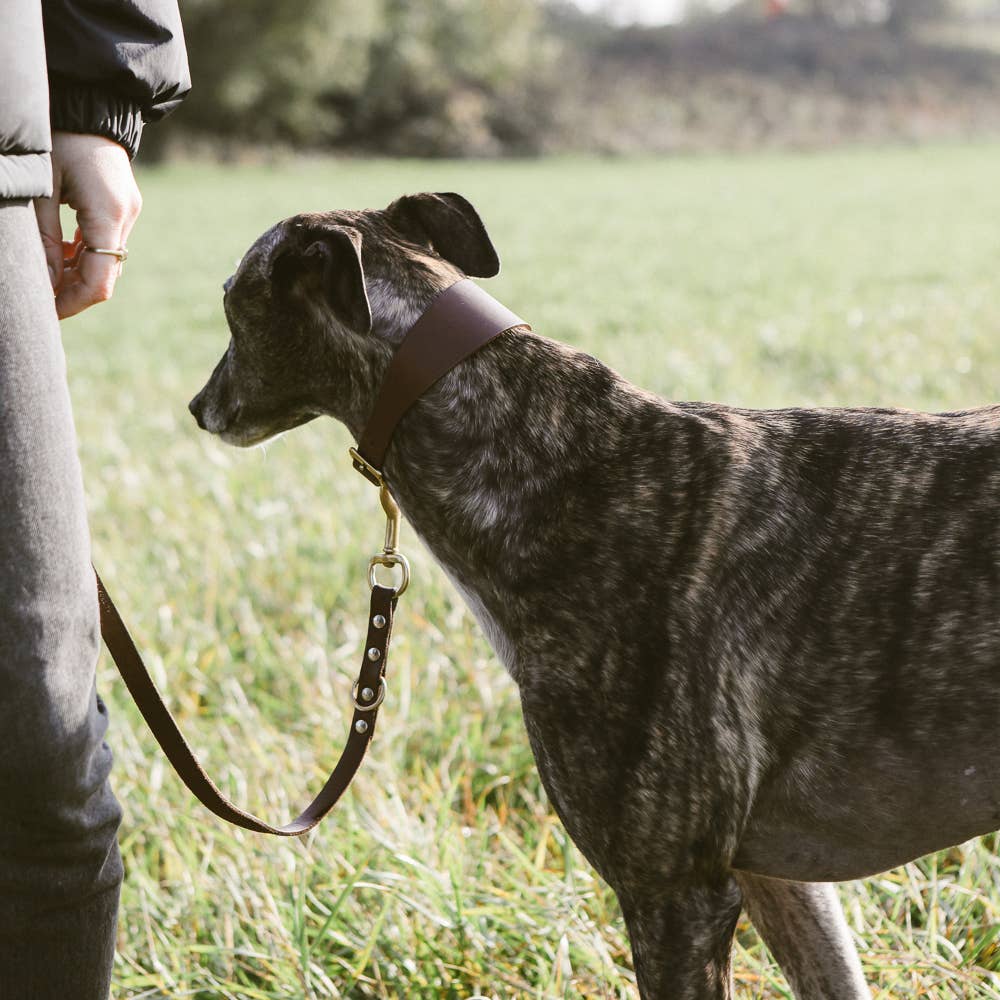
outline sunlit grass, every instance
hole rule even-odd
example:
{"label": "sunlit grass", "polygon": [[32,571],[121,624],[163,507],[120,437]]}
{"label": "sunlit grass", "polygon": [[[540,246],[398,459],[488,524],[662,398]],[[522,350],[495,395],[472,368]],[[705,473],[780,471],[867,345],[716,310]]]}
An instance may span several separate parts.
{"label": "sunlit grass", "polygon": [[[376,496],[346,462],[347,432],[328,420],[308,425],[263,450],[235,451],[197,431],[185,408],[226,344],[220,285],[252,238],[278,218],[308,208],[379,206],[408,190],[461,190],[480,208],[506,266],[491,288],[544,332],[596,354],[640,384],[673,398],[708,398],[742,405],[875,404],[954,409],[1000,399],[1000,186],[996,182],[1000,146],[664,161],[560,160],[509,164],[309,162],[239,168],[184,165],[142,175],[146,211],[130,242],[132,253],[115,302],[64,326],[97,562],[187,734],[230,795],[275,820],[290,815],[319,784],[342,745],[366,605],[365,565],[382,538]],[[517,693],[440,572],[406,532],[416,580],[401,603],[390,669],[390,694],[369,759],[344,804],[304,842],[266,839],[227,828],[194,803],[163,761],[107,660],[101,664],[100,687],[111,703],[116,788],[126,810],[121,839],[127,867],[115,980],[117,997],[226,998],[415,997],[634,997],[627,941],[614,898],[572,847],[542,793],[521,726]],[[1000,865],[992,841],[961,847],[869,881],[843,887],[844,900],[877,997],[1000,997]],[[740,997],[786,997],[788,991],[748,924],[740,924],[735,966]]]}

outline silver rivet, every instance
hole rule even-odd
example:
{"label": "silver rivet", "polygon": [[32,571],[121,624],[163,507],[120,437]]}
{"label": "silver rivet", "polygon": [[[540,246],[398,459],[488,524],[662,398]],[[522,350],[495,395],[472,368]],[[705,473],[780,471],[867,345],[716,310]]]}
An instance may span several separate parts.
{"label": "silver rivet", "polygon": [[355,724],[355,729],[357,733],[362,734],[366,733],[369,727],[368,722],[360,718]]}
{"label": "silver rivet", "polygon": [[374,693],[373,689],[369,687],[364,687],[361,692],[361,700],[365,702],[371,701],[374,697]]}
{"label": "silver rivet", "polygon": [[372,620],[372,624],[376,629],[380,629],[384,628],[386,624],[386,617],[380,614],[376,614]]}
{"label": "silver rivet", "polygon": [[381,655],[380,650],[376,647],[372,647],[368,649],[367,654],[368,659],[373,662],[378,661]]}

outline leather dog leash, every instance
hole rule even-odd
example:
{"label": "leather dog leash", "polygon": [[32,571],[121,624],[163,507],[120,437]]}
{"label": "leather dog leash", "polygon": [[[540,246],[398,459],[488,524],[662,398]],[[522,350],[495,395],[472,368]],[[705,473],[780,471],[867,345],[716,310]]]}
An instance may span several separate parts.
{"label": "leather dog leash", "polygon": [[[377,713],[385,692],[384,672],[397,591],[377,585],[372,588],[365,656],[354,690],[355,710],[347,742],[340,758],[322,789],[297,818],[280,827],[273,826],[240,808],[226,798],[204,771],[159,694],[117,610],[96,572],[102,636],[131,695],[155,738],[184,784],[211,811],[234,825],[257,832],[293,837],[308,832],[328,813],[345,791],[361,763],[373,734]],[[369,692],[367,705],[358,698]]]}
{"label": "leather dog leash", "polygon": [[[386,693],[385,671],[396,601],[409,584],[409,564],[397,548],[400,513],[380,469],[397,423],[413,403],[442,376],[502,332],[527,324],[467,278],[440,293],[409,331],[391,359],[369,421],[351,455],[354,467],[380,489],[380,500],[387,519],[384,550],[371,558],[368,574],[371,594],[365,650],[352,695],[355,710],[344,751],[322,789],[297,818],[282,826],[273,826],[240,808],[227,799],[206,774],[160,696],[121,617],[96,571],[102,637],[131,695],[162,750],[188,789],[213,813],[233,824],[257,832],[290,837],[308,832],[332,809],[352,780],[373,737],[378,710]],[[376,566],[398,567],[402,575],[397,587],[385,587],[376,580]]]}

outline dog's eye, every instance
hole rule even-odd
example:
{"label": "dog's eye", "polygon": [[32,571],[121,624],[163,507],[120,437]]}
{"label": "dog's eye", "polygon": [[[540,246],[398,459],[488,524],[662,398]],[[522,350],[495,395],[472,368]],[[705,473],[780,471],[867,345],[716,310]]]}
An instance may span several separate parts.
{"label": "dog's eye", "polygon": [[229,290],[233,282],[233,276],[229,276],[223,284],[223,289],[224,293],[228,293]]}

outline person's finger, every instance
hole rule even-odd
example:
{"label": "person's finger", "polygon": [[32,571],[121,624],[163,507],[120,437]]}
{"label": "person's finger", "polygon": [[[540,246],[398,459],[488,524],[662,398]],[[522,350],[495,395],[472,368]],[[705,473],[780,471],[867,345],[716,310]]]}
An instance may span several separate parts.
{"label": "person's finger", "polygon": [[64,283],[70,277],[75,277],[76,267],[82,247],[82,237],[78,227],[71,242],[64,240],[62,244],[63,270],[62,279]]}
{"label": "person's finger", "polygon": [[[92,305],[111,299],[116,281],[120,274],[121,262],[114,256],[92,253],[85,249],[80,255],[76,267],[72,269],[73,279],[66,281],[56,296],[56,309],[60,320],[77,314]],[[109,240],[107,248],[116,248],[121,245],[115,240]]]}
{"label": "person's finger", "polygon": [[64,260],[75,262],[79,250],[82,245],[82,234],[80,228],[76,227],[72,241],[63,241]]}
{"label": "person's finger", "polygon": [[62,280],[64,264],[62,231],[59,207],[59,192],[55,191],[51,198],[36,198],[34,202],[35,210],[51,283],[54,291],[58,291]]}
{"label": "person's finger", "polygon": [[116,281],[121,274],[122,262],[112,255],[89,252],[86,247],[117,250],[125,247],[128,234],[132,228],[139,209],[128,203],[114,205],[115,214],[99,214],[82,207],[77,213],[79,238],[83,246],[74,269],[76,280],[56,296],[57,313],[60,319],[72,316],[95,304],[106,301],[112,297]]}

